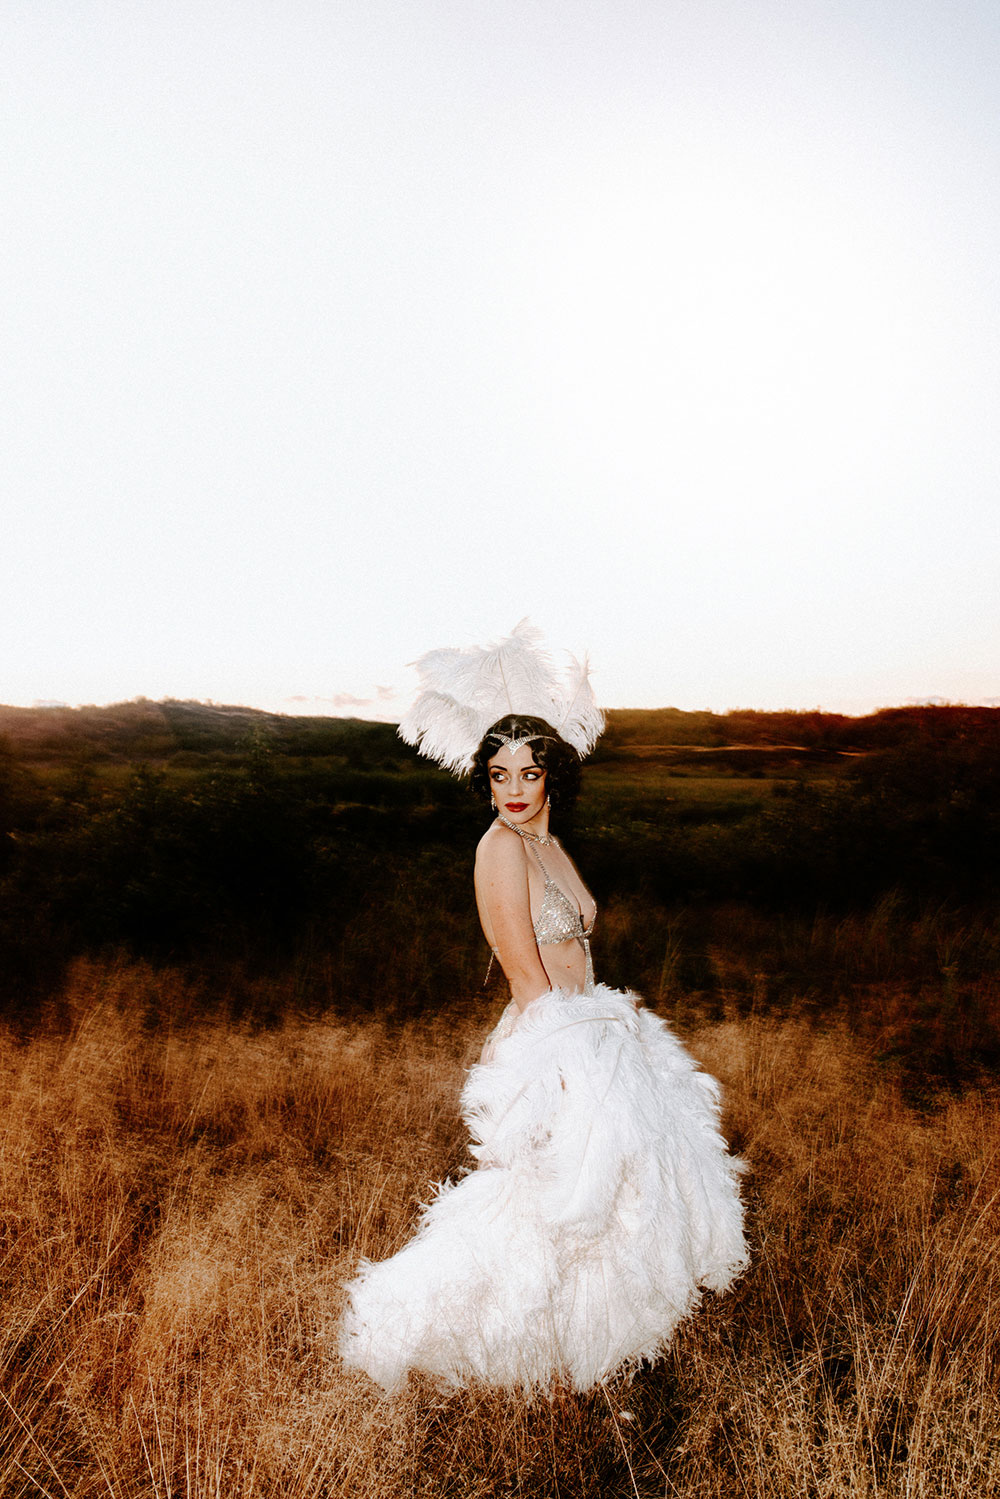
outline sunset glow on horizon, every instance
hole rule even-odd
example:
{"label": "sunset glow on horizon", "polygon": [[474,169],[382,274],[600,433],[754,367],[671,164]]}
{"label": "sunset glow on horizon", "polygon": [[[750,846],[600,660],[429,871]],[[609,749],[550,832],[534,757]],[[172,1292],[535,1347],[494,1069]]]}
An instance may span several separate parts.
{"label": "sunset glow on horizon", "polygon": [[1000,13],[990,4],[707,2],[480,4],[231,0],[147,8],[44,0],[7,16],[2,53],[4,327],[0,703],[110,703],[145,695],[394,719],[402,710],[422,651],[498,638],[529,614],[554,648],[590,654],[597,697],[605,706],[866,710],[914,701],[1000,702]]}

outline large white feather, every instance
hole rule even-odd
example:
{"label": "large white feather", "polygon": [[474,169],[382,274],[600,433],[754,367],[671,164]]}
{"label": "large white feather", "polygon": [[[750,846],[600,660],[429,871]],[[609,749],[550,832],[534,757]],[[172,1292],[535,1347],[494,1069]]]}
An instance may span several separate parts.
{"label": "large white feather", "polygon": [[603,711],[597,705],[589,678],[589,662],[585,656],[582,664],[570,655],[570,669],[567,681],[567,698],[562,717],[555,724],[564,739],[580,749],[582,755],[590,752],[606,725]]}
{"label": "large white feather", "polygon": [[604,727],[604,718],[594,699],[587,668],[570,656],[568,672],[560,673],[543,645],[540,631],[523,618],[508,637],[484,647],[447,648],[430,651],[415,662],[421,689],[399,726],[399,736],[450,771],[462,774],[471,768],[475,751],[491,724],[511,713],[541,717],[553,725],[582,756],[590,751]]}

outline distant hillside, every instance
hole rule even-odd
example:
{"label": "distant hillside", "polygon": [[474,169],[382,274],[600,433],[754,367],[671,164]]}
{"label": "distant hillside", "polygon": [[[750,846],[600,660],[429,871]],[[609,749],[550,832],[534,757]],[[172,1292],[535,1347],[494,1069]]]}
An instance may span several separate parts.
{"label": "distant hillside", "polygon": [[769,712],[742,710],[719,714],[671,709],[641,710],[619,709],[608,713],[608,727],[598,746],[596,758],[676,758],[684,750],[743,752],[792,749],[808,755],[858,753],[895,748],[912,743],[940,745],[987,736],[1000,736],[1000,708],[953,705],[924,705],[882,709],[870,715],[855,717],[817,711]]}
{"label": "distant hillside", "polygon": [[[154,702],[142,698],[109,706],[19,708],[0,706],[0,736],[17,756],[33,761],[96,760],[196,763],[200,758],[245,754],[252,744],[265,742],[274,754],[307,758],[345,758],[351,761],[412,762],[415,754],[398,740],[394,725],[350,718],[282,715],[239,706],[172,700]],[[815,757],[893,748],[909,743],[942,744],[1000,735],[1000,708],[944,705],[889,708],[860,718],[821,712],[690,712],[669,708],[649,710],[613,709],[594,759],[672,760],[703,751],[750,757],[780,750]]]}
{"label": "distant hillside", "polygon": [[354,757],[412,759],[413,753],[399,741],[393,725],[336,717],[286,716],[244,707],[167,699],[158,703],[143,698],[106,707],[56,708],[23,708],[0,706],[0,735],[22,757],[35,760],[100,759],[159,761],[245,753],[250,745],[265,741],[276,754],[309,757]]}

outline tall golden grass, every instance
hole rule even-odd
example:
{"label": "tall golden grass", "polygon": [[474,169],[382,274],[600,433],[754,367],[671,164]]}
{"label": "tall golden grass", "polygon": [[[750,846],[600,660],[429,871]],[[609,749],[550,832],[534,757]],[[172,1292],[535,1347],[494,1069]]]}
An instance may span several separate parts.
{"label": "tall golden grass", "polygon": [[983,1086],[919,1110],[843,1022],[761,1014],[684,1015],[688,1044],[726,1088],[728,1134],[752,1167],[746,1187],[754,1266],[734,1294],[705,1304],[660,1365],[585,1397],[558,1392],[529,1402],[478,1389],[444,1394],[419,1379],[393,1400],[339,1367],[332,1346],[343,1286],[359,1255],[383,1257],[404,1242],[431,1181],[463,1168],[464,1138],[456,1107],[460,1080],[490,1018],[477,1007],[415,1022],[294,1020],[266,1030],[199,1015],[189,978],[138,966],[80,963],[60,1000],[61,1023],[28,1037],[0,1036],[2,1276],[0,1490],[2,1495],[296,1499],[525,1496],[901,1496],[982,1496],[1000,1491],[1000,1240],[999,1095]]}

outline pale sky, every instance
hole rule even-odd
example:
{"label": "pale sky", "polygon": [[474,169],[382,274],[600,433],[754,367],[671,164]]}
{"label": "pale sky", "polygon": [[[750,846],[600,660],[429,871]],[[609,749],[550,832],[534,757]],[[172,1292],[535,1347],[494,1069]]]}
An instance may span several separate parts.
{"label": "pale sky", "polygon": [[597,697],[608,706],[816,708],[855,712],[911,700],[1000,701],[1000,13],[996,0],[174,0],[0,0],[0,630],[0,703],[190,697],[295,711],[394,715],[413,681],[405,665],[428,648],[495,639],[528,614],[555,646],[591,654]]}

